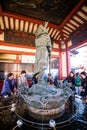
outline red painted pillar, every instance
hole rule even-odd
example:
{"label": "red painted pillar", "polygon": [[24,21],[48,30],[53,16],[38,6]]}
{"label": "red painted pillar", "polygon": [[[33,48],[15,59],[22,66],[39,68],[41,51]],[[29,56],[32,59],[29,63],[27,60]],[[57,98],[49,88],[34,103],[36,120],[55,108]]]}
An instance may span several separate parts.
{"label": "red painted pillar", "polygon": [[[70,71],[70,52],[67,47],[67,43],[64,43],[65,48],[64,49],[60,49],[59,56],[59,79],[63,79],[66,78]],[[61,48],[61,47],[60,46],[60,48]]]}
{"label": "red painted pillar", "polygon": [[71,65],[70,60],[70,52],[67,48],[66,50],[66,60],[67,72],[67,76],[70,72],[70,67],[71,69],[70,65],[71,67],[70,63]]}
{"label": "red painted pillar", "polygon": [[58,67],[59,73],[59,79],[62,79],[62,61],[61,50],[59,53],[59,63]]}

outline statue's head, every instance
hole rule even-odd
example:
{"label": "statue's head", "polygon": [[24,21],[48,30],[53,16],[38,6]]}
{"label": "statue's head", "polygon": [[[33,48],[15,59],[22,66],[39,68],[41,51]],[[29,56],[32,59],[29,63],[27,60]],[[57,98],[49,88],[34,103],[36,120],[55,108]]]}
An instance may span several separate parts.
{"label": "statue's head", "polygon": [[39,25],[39,26],[36,31],[35,34],[37,36],[41,34],[47,33],[47,32],[46,28],[42,25]]}
{"label": "statue's head", "polygon": [[48,23],[49,22],[45,22],[45,25],[39,25],[39,26],[36,31],[35,34],[36,36],[46,33],[48,33],[46,28]]}

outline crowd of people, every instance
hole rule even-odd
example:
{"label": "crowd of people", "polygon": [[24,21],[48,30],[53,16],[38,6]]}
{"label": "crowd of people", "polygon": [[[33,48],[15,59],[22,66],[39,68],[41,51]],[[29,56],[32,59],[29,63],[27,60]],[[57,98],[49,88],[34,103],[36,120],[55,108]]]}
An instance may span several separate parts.
{"label": "crowd of people", "polygon": [[[17,90],[18,87],[25,86],[28,88],[32,87],[33,84],[37,84],[38,82],[38,75],[31,76],[31,81],[32,82],[28,83],[26,71],[24,70],[22,71],[21,71],[20,75],[16,78],[15,78],[13,73],[8,73],[5,79],[4,80],[3,86],[1,91],[0,95],[4,97],[10,96],[16,94]],[[47,75],[43,76],[43,80],[49,85],[54,86],[52,87],[57,87],[57,80],[58,76],[56,76],[55,80],[50,73]]]}
{"label": "crowd of people", "polygon": [[74,92],[74,93],[79,95],[83,97],[86,97],[87,95],[87,76],[86,72],[82,71],[84,72],[78,73],[74,73],[72,70],[67,77],[63,80],[63,84],[71,88]]}
{"label": "crowd of people", "polygon": [[17,90],[17,88],[21,86],[22,85],[23,87],[23,85],[27,87],[28,87],[28,82],[26,76],[26,71],[22,70],[24,71],[21,71],[21,73],[16,80],[14,77],[14,74],[12,73],[8,73],[4,81],[3,86],[1,92],[1,96],[4,97],[12,96],[12,95],[16,94]]}
{"label": "crowd of people", "polygon": [[[33,84],[37,84],[38,82],[38,75],[35,76],[35,75],[32,77],[30,85],[28,82],[26,75],[26,71],[23,70],[17,78],[17,79],[14,78],[14,74],[12,73],[8,73],[4,81],[3,86],[1,92],[1,96],[10,96],[16,94],[17,88],[22,86],[26,86],[27,88],[32,87]],[[76,73],[75,74],[72,70],[67,77],[63,80],[62,84],[71,88],[74,93],[79,95],[83,97],[87,97],[87,76],[86,72]],[[43,77],[43,79],[47,84],[56,88],[60,87],[59,80],[58,81],[58,76],[57,74],[54,78],[50,72],[47,76],[46,73]]]}

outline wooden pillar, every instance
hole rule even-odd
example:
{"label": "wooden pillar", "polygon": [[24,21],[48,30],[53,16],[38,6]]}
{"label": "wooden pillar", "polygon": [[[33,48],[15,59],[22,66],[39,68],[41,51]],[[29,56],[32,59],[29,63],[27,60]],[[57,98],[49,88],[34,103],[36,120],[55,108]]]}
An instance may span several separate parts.
{"label": "wooden pillar", "polygon": [[70,58],[70,52],[66,47],[66,60],[67,72],[67,76],[70,72],[70,67],[71,69],[70,65],[71,67],[70,63],[71,65],[70,61],[71,63]]}
{"label": "wooden pillar", "polygon": [[[59,55],[59,79],[63,79],[66,78],[70,71],[70,52],[67,47],[67,42],[64,41],[64,47],[65,45],[64,49],[60,49]],[[60,44],[60,48],[61,48],[61,42]]]}
{"label": "wooden pillar", "polygon": [[62,64],[62,60],[61,51],[59,53],[59,64],[58,68],[59,72],[59,79],[62,79],[62,66],[61,68]]}

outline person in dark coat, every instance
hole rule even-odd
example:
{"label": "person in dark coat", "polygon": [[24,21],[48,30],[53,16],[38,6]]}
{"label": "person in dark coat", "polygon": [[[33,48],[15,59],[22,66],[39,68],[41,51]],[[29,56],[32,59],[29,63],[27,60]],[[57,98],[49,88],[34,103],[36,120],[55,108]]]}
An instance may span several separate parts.
{"label": "person in dark coat", "polygon": [[59,87],[58,79],[58,75],[56,75],[54,79],[54,85],[57,87]]}
{"label": "person in dark coat", "polygon": [[9,96],[13,95],[16,91],[16,86],[14,77],[13,73],[8,73],[8,74],[5,80],[4,81],[3,86],[1,92],[1,96]]}
{"label": "person in dark coat", "polygon": [[66,85],[70,87],[74,92],[76,91],[75,88],[75,75],[73,71],[72,70],[63,82],[65,86]]}
{"label": "person in dark coat", "polygon": [[38,73],[36,76],[35,74],[32,78],[32,80],[29,86],[29,88],[33,86],[33,85],[38,83]]}
{"label": "person in dark coat", "polygon": [[80,95],[84,97],[86,97],[87,95],[87,76],[86,72],[82,71],[84,72],[81,72],[80,76],[81,74],[81,85],[82,87]]}

